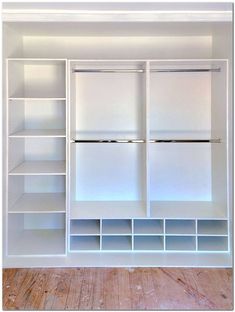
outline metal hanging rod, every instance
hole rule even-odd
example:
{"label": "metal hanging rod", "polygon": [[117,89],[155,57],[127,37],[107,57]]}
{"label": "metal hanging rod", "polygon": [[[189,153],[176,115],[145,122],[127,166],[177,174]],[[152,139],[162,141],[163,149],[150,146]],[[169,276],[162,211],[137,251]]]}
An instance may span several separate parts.
{"label": "metal hanging rod", "polygon": [[[221,143],[221,140],[219,139],[175,139],[163,140],[157,139],[153,139],[148,141],[149,143]],[[104,139],[106,140],[72,140],[71,143],[146,143],[147,141],[145,140],[140,140],[136,139],[130,140],[123,139],[117,140],[110,140]]]}
{"label": "metal hanging rod", "polygon": [[[75,73],[145,73],[145,69],[73,69],[72,72]],[[151,69],[150,72],[168,73],[169,72],[214,72],[219,72],[222,70],[219,68],[200,68],[196,69],[192,68],[187,68],[189,69]]]}

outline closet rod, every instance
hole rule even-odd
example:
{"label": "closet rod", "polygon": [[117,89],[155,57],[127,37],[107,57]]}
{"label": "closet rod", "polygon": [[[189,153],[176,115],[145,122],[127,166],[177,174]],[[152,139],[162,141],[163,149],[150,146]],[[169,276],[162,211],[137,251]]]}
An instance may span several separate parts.
{"label": "closet rod", "polygon": [[[73,69],[72,72],[75,73],[144,73],[145,71],[145,69]],[[150,72],[168,73],[169,72],[219,72],[222,70],[219,68],[207,68],[193,69],[188,68],[190,69],[151,69]]]}
{"label": "closet rod", "polygon": [[[157,139],[151,139],[147,142],[152,143],[221,143],[221,140],[219,139],[176,139],[163,140]],[[139,139],[129,140],[122,139],[118,140],[73,140],[70,142],[75,143],[144,143],[147,141],[145,140],[137,140]]]}

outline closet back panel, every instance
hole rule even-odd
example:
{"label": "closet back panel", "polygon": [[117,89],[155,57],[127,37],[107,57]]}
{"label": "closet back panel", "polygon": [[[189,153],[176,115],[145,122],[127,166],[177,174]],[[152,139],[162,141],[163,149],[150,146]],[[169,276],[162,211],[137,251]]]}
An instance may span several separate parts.
{"label": "closet back panel", "polygon": [[152,143],[149,148],[150,152],[150,196],[151,200],[168,201],[211,201],[212,197],[211,192],[211,144],[205,143],[162,143],[156,144]]}
{"label": "closet back panel", "polygon": [[[118,30],[123,23],[117,23],[116,28],[117,36],[92,36],[92,34],[87,36],[61,36],[57,34],[57,36],[48,36],[48,32],[43,36],[23,36],[24,57],[38,57],[39,53],[41,57],[67,57],[71,59],[138,59],[147,58],[151,59],[164,58],[211,58],[212,38],[210,34],[201,36],[196,34],[187,36],[177,35],[179,36],[171,35],[176,30],[171,26],[166,36],[166,32],[162,35],[157,34],[150,36],[148,31],[140,36],[139,32],[132,36],[128,35],[128,27],[126,27],[126,36],[118,36]],[[107,32],[109,23],[105,23],[103,29]],[[154,25],[155,29],[159,27]]]}
{"label": "closet back panel", "polygon": [[144,170],[144,152],[142,144],[115,143],[111,144],[105,143],[81,143],[75,145],[76,157],[76,165],[73,164],[73,174],[75,178],[76,187],[74,196],[76,201],[128,201],[143,200],[144,192],[144,182],[143,178]]}
{"label": "closet back panel", "polygon": [[[206,72],[201,72],[199,73],[151,73],[150,80],[150,132],[151,138],[174,138],[191,139],[210,138],[211,122],[211,74]],[[193,65],[187,67],[193,68],[195,66]],[[180,69],[184,66],[180,65]]]}
{"label": "closet back panel", "polygon": [[[116,138],[121,139],[130,138],[141,139],[144,135],[144,79],[143,74],[129,73],[75,73],[76,85],[76,131],[79,138],[99,138],[103,139],[108,138]],[[88,68],[93,68],[92,62],[89,66]],[[108,67],[112,68],[112,64]]]}

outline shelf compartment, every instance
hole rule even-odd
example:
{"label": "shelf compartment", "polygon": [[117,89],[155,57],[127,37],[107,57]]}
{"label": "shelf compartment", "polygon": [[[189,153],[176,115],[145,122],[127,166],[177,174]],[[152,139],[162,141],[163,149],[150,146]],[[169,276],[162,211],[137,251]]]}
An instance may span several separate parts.
{"label": "shelf compartment", "polygon": [[222,237],[218,236],[201,236],[199,237],[198,238],[198,251],[210,251],[214,252],[219,251],[228,251],[228,238],[223,236]]}
{"label": "shelf compartment", "polygon": [[10,214],[8,222],[9,230],[9,239],[8,254],[18,256],[36,255],[40,256],[47,255],[65,255],[65,217],[64,213],[58,214],[60,213],[43,214],[45,213],[31,214],[21,214]]}
{"label": "shelf compartment", "polygon": [[66,169],[65,161],[27,161],[22,163],[9,172],[9,175],[50,175],[48,174],[57,175],[65,175],[66,173]]}
{"label": "shelf compartment", "polygon": [[150,160],[150,201],[156,201],[212,201],[211,161],[212,153],[211,143],[169,143],[167,144],[150,144],[149,150]]}
{"label": "shelf compartment", "polygon": [[198,220],[198,235],[228,235],[227,222],[228,221],[222,220]]}
{"label": "shelf compartment", "polygon": [[221,204],[216,203],[211,201],[151,201],[150,205],[151,209],[151,217],[154,218],[182,219],[196,219],[194,218],[201,219],[227,219],[226,210],[226,206]]}
{"label": "shelf compartment", "polygon": [[51,137],[66,137],[65,130],[63,129],[48,129],[44,130],[38,129],[24,129],[11,134],[9,137],[14,138],[31,138],[29,137],[37,138],[37,137],[41,138],[46,137],[44,138]]}
{"label": "shelf compartment", "polygon": [[[71,114],[72,118],[73,131],[79,139],[102,139],[106,138],[111,139],[140,139],[144,134],[144,108],[145,92],[144,88],[145,82],[143,74],[134,72],[128,73],[102,73],[92,72],[84,73],[72,73],[72,80],[75,85],[72,96],[76,104],[76,110]],[[123,62],[117,62],[113,61],[112,64],[97,62],[93,62],[84,64],[76,62],[72,63],[72,68],[77,68],[82,69],[95,67],[97,69],[111,66],[115,68],[143,68],[144,62],[124,64]],[[97,113],[93,114],[95,108]],[[104,93],[99,90],[106,90]]]}
{"label": "shelf compartment", "polygon": [[71,206],[70,217],[73,219],[97,219],[101,217],[109,219],[115,219],[124,218],[122,219],[131,218],[142,218],[146,217],[145,203],[140,201],[72,201]]}
{"label": "shelf compartment", "polygon": [[77,235],[100,235],[100,221],[98,220],[71,220],[70,227],[70,235],[76,236]]}
{"label": "shelf compartment", "polygon": [[166,243],[166,250],[169,251],[196,251],[196,238],[193,236],[167,236],[165,237]]}
{"label": "shelf compartment", "polygon": [[12,138],[9,142],[9,157],[8,161],[9,167],[9,172],[12,174],[47,174],[45,173],[52,174],[65,174],[65,161],[66,147],[65,138],[39,138],[36,140],[33,138],[26,138],[20,140],[16,138]]}
{"label": "shelf compartment", "polygon": [[132,233],[132,229],[131,220],[120,220],[122,219],[116,220],[104,220],[103,218],[102,223],[102,235],[110,235],[108,234],[117,235],[127,235]]}
{"label": "shelf compartment", "polygon": [[10,137],[19,137],[23,136],[27,137],[34,136],[65,136],[66,108],[65,101],[59,100],[38,99],[36,100],[29,99],[25,100],[9,100],[9,131]]}
{"label": "shelf compartment", "polygon": [[142,220],[134,220],[134,234],[137,235],[150,235],[163,234],[163,220],[151,220],[146,219]]}
{"label": "shelf compartment", "polygon": [[65,98],[65,80],[66,74],[65,61],[61,60],[45,60],[41,59],[35,60],[9,60],[8,66],[9,84],[9,97],[14,98],[38,98],[42,97],[49,98]]}
{"label": "shelf compartment", "polygon": [[71,236],[70,239],[70,250],[71,252],[88,251],[95,251],[100,250],[100,237],[98,236]]}
{"label": "shelf compartment", "polygon": [[134,250],[153,251],[162,251],[164,248],[164,240],[163,236],[134,236]]}
{"label": "shelf compartment", "polygon": [[102,250],[118,251],[132,250],[132,240],[131,236],[113,236],[109,235],[111,236],[102,236]]}
{"label": "shelf compartment", "polygon": [[[179,138],[178,134],[183,133],[182,135],[186,138],[190,136],[190,133],[197,133],[201,138],[204,132],[211,132],[211,78],[213,74],[210,72],[182,72],[178,73],[173,71],[164,73],[150,72],[150,137],[154,139],[166,131],[174,133]],[[181,64],[174,62],[167,66],[166,64],[155,62],[151,62],[151,69],[157,68],[160,69],[164,69],[168,68],[181,70],[187,68],[198,69],[199,65],[195,62],[188,65]],[[177,107],[172,114],[172,106]],[[200,65],[200,66],[205,68],[209,65]]]}
{"label": "shelf compartment", "polygon": [[166,220],[165,227],[165,232],[166,234],[177,235],[182,235],[195,234],[196,232],[196,222],[193,220]]}
{"label": "shelf compartment", "polygon": [[53,212],[58,213],[65,212],[65,194],[63,193],[25,193],[21,195],[21,196],[12,207],[9,208],[9,213],[36,213],[40,212],[49,213]]}

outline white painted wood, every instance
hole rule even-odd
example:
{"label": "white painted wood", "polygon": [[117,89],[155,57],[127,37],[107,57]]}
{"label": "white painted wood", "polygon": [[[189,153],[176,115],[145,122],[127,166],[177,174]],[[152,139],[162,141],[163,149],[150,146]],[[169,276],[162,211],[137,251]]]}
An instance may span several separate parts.
{"label": "white painted wood", "polygon": [[70,205],[70,218],[73,219],[89,219],[87,218],[93,219],[100,218],[101,215],[103,219],[104,218],[116,219],[121,218],[142,218],[146,217],[145,208],[144,202],[138,201],[72,201]]}
{"label": "white painted wood", "polygon": [[63,193],[25,193],[16,201],[15,205],[9,206],[9,213],[28,213],[26,212],[34,213],[45,212],[43,213],[60,212],[65,212],[65,194]]}
{"label": "white painted wood", "polygon": [[35,138],[40,137],[38,138],[47,137],[65,137],[65,130],[61,129],[50,129],[44,130],[38,129],[40,130],[34,129],[24,129],[26,130],[21,130],[13,133],[13,134],[10,135],[10,137],[15,138],[26,138],[31,137]]}
{"label": "white painted wood", "polygon": [[9,175],[51,175],[49,174],[56,175],[65,175],[65,162],[63,161],[26,161],[21,164],[9,172]]}
{"label": "white painted wood", "polygon": [[105,250],[111,250],[116,251],[114,250],[121,251],[127,251],[132,249],[131,236],[102,236],[102,249]]}
{"label": "white painted wood", "polygon": [[30,214],[11,214],[9,217],[9,255],[23,256],[44,255],[61,255],[65,253],[64,236],[64,213],[60,214]]}
{"label": "white painted wood", "polygon": [[71,220],[70,229],[70,234],[71,236],[88,235],[100,235],[100,221],[98,220]]}
{"label": "white painted wood", "polygon": [[151,204],[151,217],[156,218],[163,218],[186,219],[184,218],[191,219],[199,218],[206,219],[226,219],[227,217],[224,207],[215,203],[211,201],[152,201]]}
{"label": "white painted wood", "polygon": [[4,259],[4,267],[11,267],[15,268],[24,267],[28,268],[28,267],[32,266],[32,261],[35,267],[84,267],[107,267],[171,267],[179,267],[186,268],[184,267],[211,268],[229,268],[232,266],[232,262],[230,254],[226,252],[218,253],[212,252],[208,253],[202,252],[200,254],[192,252],[172,252],[166,257],[166,253],[156,252],[137,252],[133,258],[133,253],[125,252],[106,252],[104,253],[96,252],[91,255],[84,252],[80,252],[76,253],[69,253],[67,257],[23,257],[17,257],[17,261],[14,257],[9,257],[8,260]]}
{"label": "white painted wood", "polygon": [[[6,25],[9,36],[6,57],[16,57],[9,60],[9,86],[7,112],[8,125],[5,138],[9,143],[6,148],[7,172],[6,188],[9,217],[9,258],[4,260],[6,264],[24,266],[95,266],[216,266],[220,267],[232,265],[228,252],[230,239],[230,214],[228,210],[229,164],[228,151],[230,147],[228,124],[228,73],[226,60],[211,60],[211,55],[228,59],[230,51],[225,40],[225,50],[222,54],[218,46],[219,36],[226,34],[229,26],[224,23],[192,23],[194,12],[160,12],[143,8],[143,12],[119,12],[121,18],[134,18],[148,16],[148,21],[157,14],[164,19],[182,14],[191,19],[191,23],[131,22],[127,28],[116,20],[116,9],[85,16],[93,19],[91,23],[48,23],[26,22]],[[73,66],[90,67],[144,67],[148,68],[153,67],[196,68],[221,67],[222,71],[217,73],[131,74],[71,74]],[[70,139],[124,138],[144,138],[145,144],[71,144]],[[199,139],[222,138],[222,144],[151,144],[148,139],[156,137],[160,139]],[[105,22],[95,22],[95,18],[105,18],[114,18],[109,28]],[[206,18],[218,16],[218,9]],[[205,9],[197,13],[206,16]],[[50,16],[58,14],[50,11]],[[75,12],[65,12],[72,16]]]}
{"label": "white painted wood", "polygon": [[227,251],[228,249],[228,241],[227,237],[223,237],[207,236],[200,236],[202,237],[198,237],[198,250],[201,251]]}
{"label": "white painted wood", "polygon": [[100,249],[100,244],[99,237],[95,236],[74,236],[70,237],[70,248],[71,252],[76,251],[96,251]]}
{"label": "white painted wood", "polygon": [[176,235],[180,234],[181,235],[195,234],[196,232],[195,225],[195,221],[193,220],[166,220],[165,231],[166,234]]}
{"label": "white painted wood", "polygon": [[43,256],[47,256],[51,255],[53,257],[60,255],[64,255],[65,251],[64,240],[64,230],[56,230],[25,230],[17,234],[17,236],[13,236],[9,238],[10,243],[9,250],[9,255],[13,256],[29,256],[29,257],[37,255]]}
{"label": "white painted wood", "polygon": [[142,184],[144,172],[143,173],[144,149],[142,144],[135,143],[131,144],[113,143],[114,144],[99,143],[95,144],[89,143],[83,143],[79,144],[76,144],[76,171],[71,173],[76,175],[76,192],[75,197],[77,201],[130,201],[130,203],[134,201],[140,201],[144,200],[144,192]]}
{"label": "white painted wood", "polygon": [[159,250],[157,251],[163,250],[163,237],[161,236],[135,236],[134,239],[134,250],[140,250],[148,251]]}
{"label": "white painted wood", "polygon": [[127,235],[132,233],[131,224],[131,220],[111,220],[107,220],[103,219],[102,224],[102,235],[111,235],[109,234],[116,235]]}
{"label": "white painted wood", "polygon": [[168,201],[212,201],[211,186],[211,144],[205,143],[178,143],[180,144],[170,143],[166,144],[162,143],[152,143],[150,146],[150,170],[151,174],[150,179],[150,196],[151,200]]}
{"label": "white painted wood", "polygon": [[198,223],[198,235],[227,235],[228,233],[228,226],[227,221],[223,220],[199,220]]}
{"label": "white painted wood", "polygon": [[10,60],[9,67],[9,96],[12,98],[38,98],[42,97],[49,98],[53,97],[64,98],[65,96],[65,65],[63,61],[43,60],[29,60],[25,61],[19,60]]}
{"label": "white painted wood", "polygon": [[166,250],[170,250],[187,251],[195,251],[196,249],[196,240],[194,236],[166,236]]}
{"label": "white painted wood", "polygon": [[148,219],[150,220],[144,219],[142,220],[134,220],[134,235],[150,235],[163,234],[163,220],[154,220]]}

